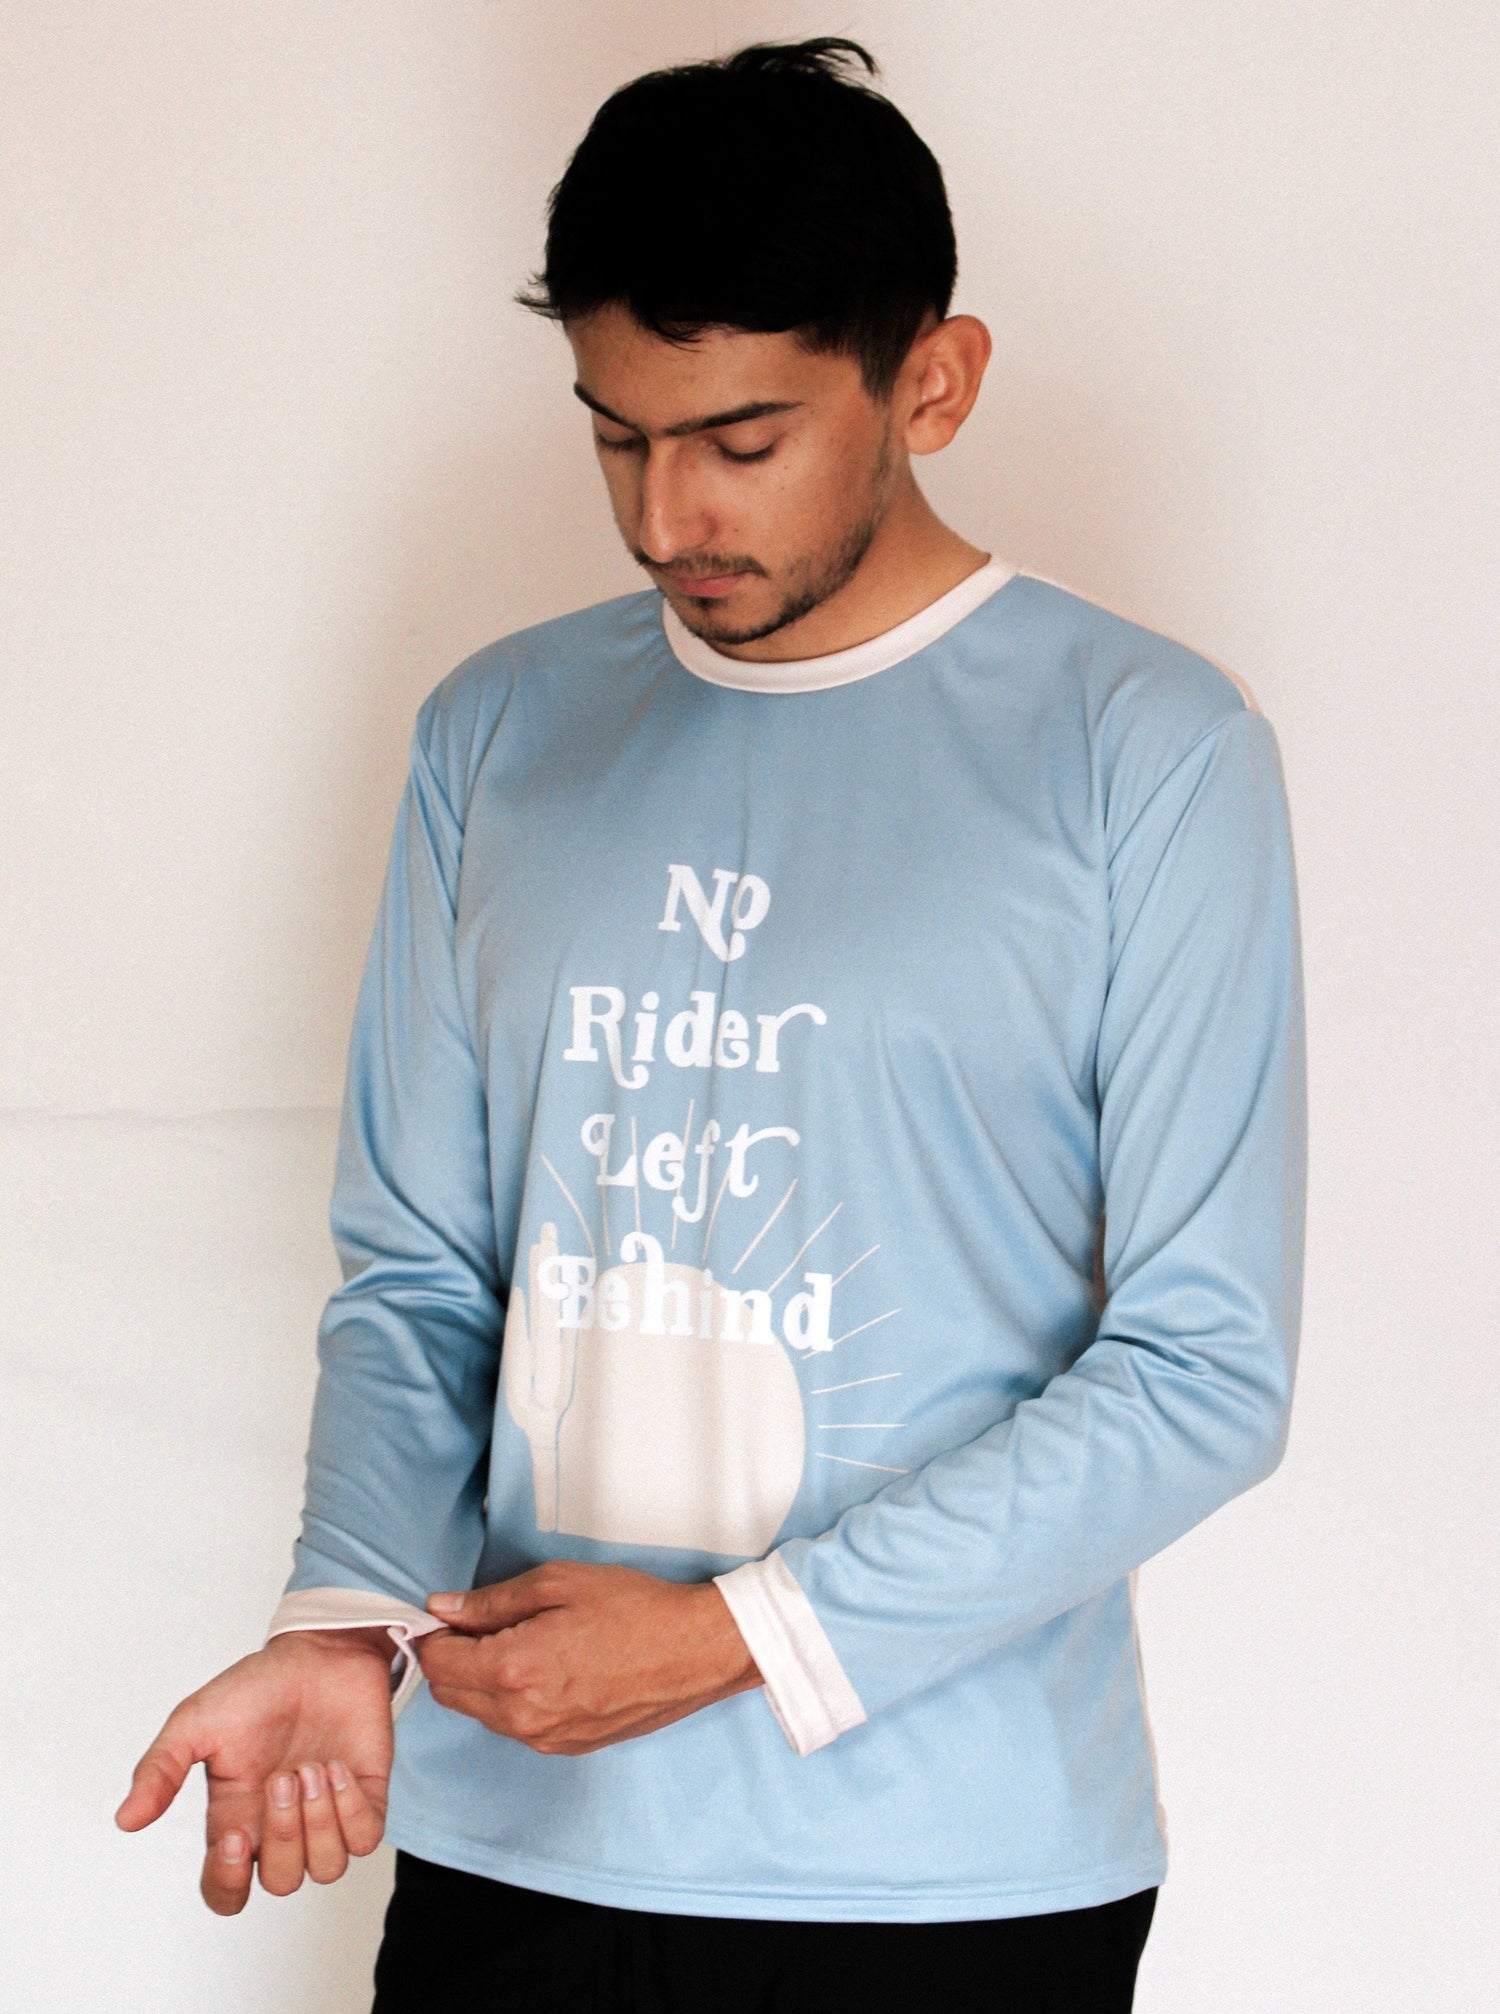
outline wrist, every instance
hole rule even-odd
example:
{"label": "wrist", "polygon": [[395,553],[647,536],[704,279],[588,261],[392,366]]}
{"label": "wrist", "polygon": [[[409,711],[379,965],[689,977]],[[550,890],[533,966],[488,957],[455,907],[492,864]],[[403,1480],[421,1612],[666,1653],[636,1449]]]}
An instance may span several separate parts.
{"label": "wrist", "polygon": [[699,1633],[698,1639],[706,1667],[706,1674],[718,1697],[725,1697],[763,1684],[762,1676],[736,1621],[721,1592],[712,1581],[694,1585],[689,1591],[695,1604]]}
{"label": "wrist", "polygon": [[269,1640],[265,1648],[291,1655],[305,1654],[312,1650],[346,1656],[375,1655],[388,1665],[396,1652],[385,1624],[341,1628],[301,1628],[282,1631]]}

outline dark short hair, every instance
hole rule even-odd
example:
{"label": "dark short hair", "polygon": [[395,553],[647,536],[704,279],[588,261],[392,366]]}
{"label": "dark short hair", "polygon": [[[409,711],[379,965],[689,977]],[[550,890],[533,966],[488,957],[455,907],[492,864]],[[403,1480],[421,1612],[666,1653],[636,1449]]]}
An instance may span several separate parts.
{"label": "dark short hair", "polygon": [[957,273],[953,227],[939,163],[900,111],[851,71],[878,74],[869,52],[845,38],[825,37],[798,43],[752,45],[724,58],[648,73],[619,89],[601,106],[549,200],[544,268],[516,298],[534,311],[565,323],[610,303],[624,305],[647,330],[683,342],[709,327],[794,333],[812,349],[853,354],[872,396],[887,397],[911,344],[930,316],[946,316]]}

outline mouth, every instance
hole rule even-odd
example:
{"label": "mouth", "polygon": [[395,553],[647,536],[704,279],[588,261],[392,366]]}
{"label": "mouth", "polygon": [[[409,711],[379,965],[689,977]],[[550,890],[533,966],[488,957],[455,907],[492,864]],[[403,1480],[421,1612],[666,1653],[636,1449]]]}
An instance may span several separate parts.
{"label": "mouth", "polygon": [[689,577],[669,575],[663,576],[663,585],[686,598],[697,600],[711,600],[723,597],[752,577],[748,569],[735,572],[705,576]]}

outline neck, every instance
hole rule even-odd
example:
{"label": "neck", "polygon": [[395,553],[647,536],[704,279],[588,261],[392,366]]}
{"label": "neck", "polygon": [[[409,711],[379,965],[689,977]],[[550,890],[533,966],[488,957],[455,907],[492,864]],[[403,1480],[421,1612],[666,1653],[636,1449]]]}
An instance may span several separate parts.
{"label": "neck", "polygon": [[909,473],[899,486],[857,570],[837,592],[795,622],[751,643],[713,646],[721,655],[749,662],[788,662],[825,655],[864,643],[912,617],[984,565],[988,556],[943,524]]}

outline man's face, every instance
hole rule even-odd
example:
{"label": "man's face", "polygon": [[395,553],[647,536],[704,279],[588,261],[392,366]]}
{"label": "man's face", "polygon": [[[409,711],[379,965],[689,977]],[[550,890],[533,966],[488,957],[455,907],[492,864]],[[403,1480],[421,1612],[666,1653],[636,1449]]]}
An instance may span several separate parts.
{"label": "man's face", "polygon": [[786,627],[837,592],[859,567],[891,499],[899,466],[890,404],[872,401],[852,356],[809,352],[791,335],[709,330],[689,344],[673,344],[645,330],[621,307],[609,306],[568,324],[580,397],[593,409],[595,442],[618,526],[630,551],[661,588],[686,627],[713,645],[746,645]]}

